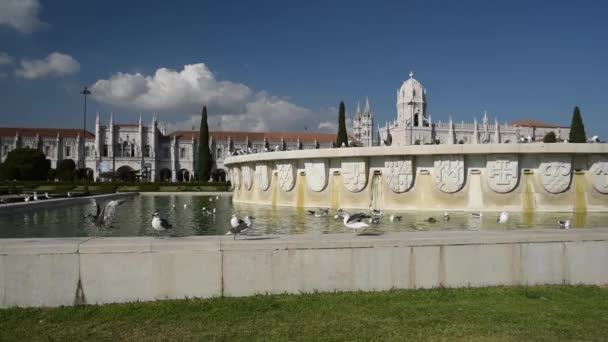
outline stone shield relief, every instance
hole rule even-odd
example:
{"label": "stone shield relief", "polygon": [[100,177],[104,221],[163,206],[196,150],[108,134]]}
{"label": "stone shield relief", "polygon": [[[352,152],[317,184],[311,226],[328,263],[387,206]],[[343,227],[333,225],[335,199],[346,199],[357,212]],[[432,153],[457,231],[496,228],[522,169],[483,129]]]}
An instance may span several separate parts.
{"label": "stone shield relief", "polygon": [[453,193],[459,191],[464,184],[464,159],[462,155],[446,155],[442,156],[438,156],[434,163],[434,176],[436,185],[440,191],[447,193]]}
{"label": "stone shield relief", "polygon": [[592,164],[590,169],[590,173],[592,180],[593,185],[596,190],[601,193],[608,194],[608,158],[602,156],[594,155],[591,160]]}
{"label": "stone shield relief", "polygon": [[292,190],[295,184],[296,170],[295,163],[290,161],[282,161],[277,163],[278,179],[279,185],[282,190],[288,192]]}
{"label": "stone shield relief", "polygon": [[308,186],[312,191],[319,192],[324,190],[327,184],[328,161],[325,159],[316,160],[318,159],[314,159],[305,161],[306,182]]}
{"label": "stone shield relief", "polygon": [[240,170],[238,167],[234,167],[231,171],[231,182],[233,190],[239,190],[241,185],[240,178]]}
{"label": "stone shield relief", "polygon": [[519,171],[518,166],[518,156],[509,154],[507,155],[500,154],[502,155],[488,155],[486,167],[487,177],[488,183],[491,189],[498,193],[506,193],[512,191],[517,184]]}
{"label": "stone shield relief", "polygon": [[256,179],[258,186],[259,189],[263,191],[267,191],[270,185],[270,169],[266,163],[257,163],[256,166]]}
{"label": "stone shield relief", "polygon": [[551,155],[549,156],[544,156],[539,168],[541,184],[542,184],[546,191],[556,194],[565,191],[569,187],[571,179],[571,160],[569,155]]}
{"label": "stone shield relief", "polygon": [[359,192],[365,188],[367,181],[367,174],[366,163],[365,159],[361,158],[353,158],[342,161],[341,167],[341,171],[344,185],[349,191],[354,192]]}
{"label": "stone shield relief", "polygon": [[411,157],[397,157],[389,158],[385,159],[384,176],[390,189],[396,193],[403,193],[411,188],[413,181],[413,165]]}
{"label": "stone shield relief", "polygon": [[251,190],[253,183],[253,174],[252,167],[249,165],[243,165],[242,168],[242,173],[243,183],[245,187],[247,190]]}

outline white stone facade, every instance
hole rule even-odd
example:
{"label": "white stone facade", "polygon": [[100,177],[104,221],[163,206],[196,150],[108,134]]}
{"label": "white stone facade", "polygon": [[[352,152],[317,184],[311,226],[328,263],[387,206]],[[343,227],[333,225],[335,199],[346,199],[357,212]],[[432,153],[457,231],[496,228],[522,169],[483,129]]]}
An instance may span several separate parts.
{"label": "white stone facade", "polygon": [[[455,122],[450,118],[449,122],[433,122],[431,117],[427,112],[427,91],[415,77],[412,71],[407,79],[397,91],[397,119],[386,123],[384,127],[377,126],[378,133],[373,145],[390,145],[395,146],[441,144],[476,144],[499,143],[511,143],[541,141],[545,134],[552,131],[556,134],[558,141],[567,139],[569,132],[569,128],[528,121],[510,124],[499,124],[495,117],[493,124],[489,121],[487,113],[484,112],[482,121],[479,125],[476,118],[473,123]],[[361,126],[356,116],[352,127],[356,138]],[[362,146],[371,146],[372,144],[363,143]]]}

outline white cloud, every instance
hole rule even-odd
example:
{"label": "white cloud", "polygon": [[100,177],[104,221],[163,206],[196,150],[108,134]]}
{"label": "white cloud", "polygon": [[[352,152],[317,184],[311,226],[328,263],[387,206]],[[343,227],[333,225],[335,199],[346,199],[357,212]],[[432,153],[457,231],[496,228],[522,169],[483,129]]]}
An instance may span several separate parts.
{"label": "white cloud", "polygon": [[38,17],[42,7],[38,0],[2,0],[0,3],[0,25],[5,25],[23,33],[30,33],[36,30],[44,28],[49,25],[41,21]]}
{"label": "white cloud", "polygon": [[53,52],[43,59],[35,60],[29,60],[25,59],[20,62],[20,68],[15,71],[16,76],[27,79],[33,79],[57,76],[58,77],[73,74],[80,70],[80,66],[79,62],[69,55],[56,52]]}
{"label": "white cloud", "polygon": [[13,62],[13,58],[5,52],[0,52],[0,66],[3,65],[11,65]]}
{"label": "white cloud", "polygon": [[255,92],[244,84],[218,79],[204,63],[185,65],[181,71],[164,68],[157,69],[153,75],[132,74],[119,72],[106,79],[98,80],[91,88],[93,97],[99,102],[136,110],[157,111],[163,118],[163,113],[180,113],[172,115],[168,129],[190,129],[199,125],[201,107],[205,104],[208,108],[209,117],[208,121],[211,129],[261,131],[269,130],[298,131],[324,131],[333,132],[331,125],[321,126],[318,122],[326,122],[328,117],[337,117],[337,109],[331,108],[315,111],[299,106],[286,99],[271,95],[264,91]]}

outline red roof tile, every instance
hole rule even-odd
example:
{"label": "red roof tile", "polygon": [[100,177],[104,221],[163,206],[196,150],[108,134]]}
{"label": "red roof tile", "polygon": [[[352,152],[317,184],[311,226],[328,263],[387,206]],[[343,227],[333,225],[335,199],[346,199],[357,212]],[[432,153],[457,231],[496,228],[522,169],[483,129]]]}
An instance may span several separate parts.
{"label": "red roof tile", "polygon": [[512,126],[527,127],[534,127],[553,128],[558,128],[559,126],[542,122],[541,121],[531,120],[519,120],[511,123]]}
{"label": "red roof tile", "polygon": [[[58,133],[61,137],[66,138],[76,138],[79,134],[82,135],[83,131],[82,129],[51,128],[22,128],[0,127],[0,137],[15,137],[18,131],[20,136],[25,137],[34,137],[38,134],[42,138],[56,138]],[[93,139],[96,137],[90,132],[86,131],[86,135],[87,139]]]}
{"label": "red roof tile", "polygon": [[[220,140],[226,140],[230,137],[234,141],[244,141],[247,137],[251,140],[262,141],[265,139],[269,141],[276,142],[283,140],[287,142],[297,142],[298,137],[302,143],[312,143],[316,140],[320,143],[325,143],[336,142],[337,134],[319,133],[297,132],[250,132],[228,131],[211,131],[210,135],[213,139]],[[195,140],[198,140],[199,131],[177,131],[168,135],[172,137],[176,136],[177,139],[192,139],[193,135]]]}

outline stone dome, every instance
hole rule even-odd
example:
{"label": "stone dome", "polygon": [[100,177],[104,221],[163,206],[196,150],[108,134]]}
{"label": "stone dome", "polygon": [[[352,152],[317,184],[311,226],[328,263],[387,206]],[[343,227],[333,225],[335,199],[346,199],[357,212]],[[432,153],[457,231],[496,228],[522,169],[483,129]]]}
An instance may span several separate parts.
{"label": "stone dome", "polygon": [[413,77],[415,73],[410,72],[409,76],[410,78],[404,82],[400,88],[397,93],[398,103],[418,102],[421,103],[426,102],[426,91],[420,82]]}

